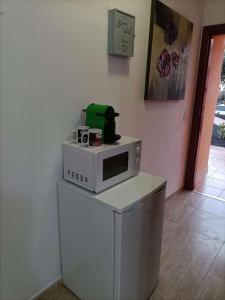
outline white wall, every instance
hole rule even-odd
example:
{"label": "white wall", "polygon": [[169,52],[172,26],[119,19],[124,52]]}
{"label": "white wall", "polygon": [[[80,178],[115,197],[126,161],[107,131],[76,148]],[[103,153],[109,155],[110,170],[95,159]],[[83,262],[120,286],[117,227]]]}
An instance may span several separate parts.
{"label": "white wall", "polygon": [[[143,99],[146,67],[150,10],[150,0],[145,0],[0,0],[0,9],[4,14],[0,16],[0,174],[0,240],[1,244],[0,300],[19,300],[28,298],[60,275],[57,207],[56,190],[56,180],[62,176],[61,167],[61,145],[79,119],[80,110],[92,101],[112,104],[121,114],[118,120],[118,133],[144,138],[142,169],[166,177],[168,181],[168,194],[182,187],[190,122],[190,115],[194,90],[199,46],[202,8],[200,1],[172,0],[163,1],[194,22],[192,50],[190,56],[185,100],[180,102],[162,103],[151,102],[145,103]],[[136,15],[135,57],[128,60],[107,56],[107,10],[116,7]],[[183,112],[187,112],[187,120],[183,121]]]}
{"label": "white wall", "polygon": [[203,24],[204,26],[211,25],[220,24],[224,24],[225,22],[225,0],[203,0],[205,1],[204,6],[204,11]]}

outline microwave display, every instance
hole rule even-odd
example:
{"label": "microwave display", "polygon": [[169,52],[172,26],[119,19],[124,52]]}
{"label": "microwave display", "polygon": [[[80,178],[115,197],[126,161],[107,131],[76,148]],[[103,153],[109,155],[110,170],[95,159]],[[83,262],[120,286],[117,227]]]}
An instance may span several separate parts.
{"label": "microwave display", "polygon": [[125,152],[118,155],[107,158],[103,160],[103,181],[104,181],[111,178],[128,170],[128,159],[129,153],[127,152]]}

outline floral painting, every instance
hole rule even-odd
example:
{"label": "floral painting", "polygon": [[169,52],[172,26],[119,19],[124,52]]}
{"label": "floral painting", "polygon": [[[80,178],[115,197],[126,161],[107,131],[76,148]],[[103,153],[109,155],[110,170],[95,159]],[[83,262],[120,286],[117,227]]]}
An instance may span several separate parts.
{"label": "floral painting", "polygon": [[185,88],[188,58],[190,47],[192,34],[193,24],[185,18],[174,11],[164,4],[157,0],[152,0],[151,17],[149,39],[148,57],[147,64],[145,90],[145,100],[180,100],[184,99],[185,93]]}

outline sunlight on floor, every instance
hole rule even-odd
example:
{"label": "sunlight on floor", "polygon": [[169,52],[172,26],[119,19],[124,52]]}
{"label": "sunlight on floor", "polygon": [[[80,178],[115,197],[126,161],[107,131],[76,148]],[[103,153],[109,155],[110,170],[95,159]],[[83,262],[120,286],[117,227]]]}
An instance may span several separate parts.
{"label": "sunlight on floor", "polygon": [[225,148],[221,147],[213,146],[211,146],[208,164],[208,172],[204,180],[196,187],[195,191],[209,196],[218,198],[224,201],[225,201]]}

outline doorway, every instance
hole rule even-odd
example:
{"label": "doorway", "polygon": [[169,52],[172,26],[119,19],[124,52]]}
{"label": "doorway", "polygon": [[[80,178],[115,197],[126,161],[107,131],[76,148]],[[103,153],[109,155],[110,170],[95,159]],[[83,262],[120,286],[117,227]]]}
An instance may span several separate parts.
{"label": "doorway", "polygon": [[[189,146],[184,187],[189,190],[197,189],[199,186],[199,191],[206,194],[214,188],[208,188],[203,186],[204,184],[212,187],[212,181],[216,182],[215,184],[221,184],[221,189],[224,188],[224,196],[225,194],[225,148],[221,149],[216,146],[210,146],[213,129],[215,130],[214,126],[215,116],[215,111],[217,107],[217,97],[220,80],[221,70],[224,55],[225,41],[225,24],[219,24],[221,25],[208,26],[203,28],[202,42],[201,46],[199,67],[194,105]],[[215,180],[223,181],[222,176],[224,179],[224,183],[219,183]],[[214,177],[210,177],[214,171],[216,173]],[[224,163],[223,160],[223,154],[224,156]],[[202,186],[200,191],[200,185]],[[220,189],[218,186],[216,188]]]}
{"label": "doorway", "polygon": [[224,108],[223,85],[221,80],[223,73],[223,68],[225,45],[225,35],[218,35],[211,38],[210,53],[209,58],[207,75],[205,87],[202,124],[200,133],[198,151],[196,164],[195,185],[195,191],[213,197],[223,199],[225,202],[225,131],[225,113]]}

